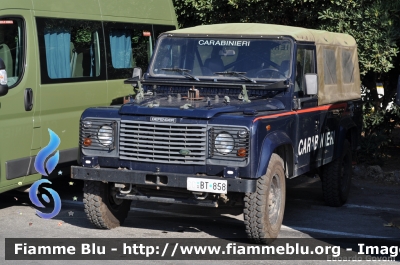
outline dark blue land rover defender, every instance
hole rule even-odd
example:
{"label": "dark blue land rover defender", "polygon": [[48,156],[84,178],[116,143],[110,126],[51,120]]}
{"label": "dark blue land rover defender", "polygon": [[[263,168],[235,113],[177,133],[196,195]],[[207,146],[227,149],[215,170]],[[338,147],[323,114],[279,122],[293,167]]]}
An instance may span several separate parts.
{"label": "dark blue land rover defender", "polygon": [[351,181],[352,153],[357,149],[361,126],[360,83],[356,42],[350,35],[292,27],[264,24],[220,24],[195,27],[167,32],[159,37],[147,72],[143,76],[139,68],[135,69],[134,76],[126,81],[134,86],[136,95],[121,106],[89,108],[82,114],[80,127],[81,167],[72,167],[72,178],[84,180],[84,205],[88,218],[97,227],[110,229],[120,225],[126,217],[132,200],[184,204],[211,207],[242,202],[246,232],[253,241],[266,244],[278,236],[284,213],[286,180],[315,171],[321,178],[325,202],[331,206],[340,206],[347,201]]}

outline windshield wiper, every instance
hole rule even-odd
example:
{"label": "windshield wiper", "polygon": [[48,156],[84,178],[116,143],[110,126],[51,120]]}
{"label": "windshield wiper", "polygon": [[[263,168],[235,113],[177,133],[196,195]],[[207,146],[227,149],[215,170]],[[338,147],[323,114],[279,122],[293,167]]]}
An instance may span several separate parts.
{"label": "windshield wiper", "polygon": [[197,81],[200,81],[199,78],[196,77],[188,73],[189,72],[191,71],[189,69],[177,68],[173,67],[175,68],[163,68],[160,70],[167,71],[171,71],[181,73],[183,76],[191,78]]}
{"label": "windshield wiper", "polygon": [[228,71],[223,71],[225,72],[216,72],[213,74],[224,75],[229,75],[238,77],[243,79],[247,81],[249,81],[253,83],[258,83],[255,80],[248,77],[244,75],[246,72],[229,71]]}

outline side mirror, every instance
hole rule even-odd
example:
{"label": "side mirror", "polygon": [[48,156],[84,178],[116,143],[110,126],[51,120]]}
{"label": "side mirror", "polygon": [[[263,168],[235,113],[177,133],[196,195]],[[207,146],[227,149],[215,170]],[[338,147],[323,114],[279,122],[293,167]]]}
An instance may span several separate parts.
{"label": "side mirror", "polygon": [[7,83],[7,75],[4,62],[0,57],[0,96],[3,96],[7,94],[9,89]]}
{"label": "side mirror", "polygon": [[138,78],[136,79],[140,79],[142,76],[142,69],[139,67],[135,67],[133,70],[132,78],[134,79]]}
{"label": "side mirror", "polygon": [[133,68],[133,73],[131,78],[125,80],[124,83],[125,84],[130,84],[135,87],[142,76],[142,69],[140,67],[137,67]]}
{"label": "side mirror", "polygon": [[318,87],[318,79],[317,74],[311,73],[305,74],[305,78],[306,88],[305,93],[308,95],[317,95]]}
{"label": "side mirror", "polygon": [[395,100],[395,104],[398,106],[400,106],[400,75],[399,75],[397,87],[397,92]]}

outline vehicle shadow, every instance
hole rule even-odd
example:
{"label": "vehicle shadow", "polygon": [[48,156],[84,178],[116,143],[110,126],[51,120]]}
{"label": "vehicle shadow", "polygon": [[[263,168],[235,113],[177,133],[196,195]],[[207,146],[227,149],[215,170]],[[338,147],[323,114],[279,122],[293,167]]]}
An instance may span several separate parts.
{"label": "vehicle shadow", "polygon": [[[287,192],[286,205],[282,228],[278,238],[286,239],[303,238],[314,238],[326,243],[347,240],[352,237],[359,238],[364,235],[371,235],[377,238],[391,236],[400,238],[400,229],[385,227],[381,224],[388,223],[393,214],[385,209],[374,212],[369,212],[363,208],[359,209],[353,207],[365,203],[377,202],[377,198],[382,193],[390,194],[384,187],[380,191],[374,185],[366,186],[360,186],[358,182],[353,183],[348,203],[342,207],[329,207],[324,204],[320,179],[302,176],[295,179],[287,181]],[[249,243],[246,235],[241,206],[230,208],[225,207],[219,208],[196,207],[184,205],[180,205],[143,202],[132,202],[129,214],[122,226],[116,229],[115,234],[124,234],[128,238],[218,238],[240,243]],[[103,230],[97,228],[87,219],[82,201],[82,182],[77,182],[71,185],[65,181],[55,182],[52,188],[59,193],[63,201],[62,209],[54,219],[78,228],[88,229],[96,231],[96,237],[112,238],[115,230]],[[17,205],[23,205],[32,207],[28,194],[14,191],[0,194],[0,209]],[[396,191],[392,188],[392,199],[397,198]],[[382,198],[382,204],[388,198]],[[93,233],[86,231],[87,235]]]}
{"label": "vehicle shadow", "polygon": [[[186,237],[201,238],[205,237],[228,238],[233,241],[248,243],[243,220],[243,206],[215,208],[201,207],[196,207],[185,205],[164,204],[160,203],[140,202],[132,202],[130,211],[123,225],[119,229],[131,228],[145,230],[145,234],[151,237]],[[306,197],[307,201],[303,205],[302,209],[304,214],[304,209],[311,208],[313,204],[323,205],[322,194],[319,187],[308,191],[303,189],[307,184],[297,181],[296,182],[288,181],[288,195],[283,226],[291,225],[291,219],[296,220],[298,215],[298,206],[291,207],[295,204],[297,199]],[[96,228],[87,220],[86,215],[83,211],[83,206],[81,205],[80,210],[74,213],[74,218],[70,218],[66,212],[59,214],[56,218],[75,226],[95,229],[100,236],[103,231]],[[312,181],[313,186],[321,185],[318,178]],[[296,194],[291,194],[293,189]]]}

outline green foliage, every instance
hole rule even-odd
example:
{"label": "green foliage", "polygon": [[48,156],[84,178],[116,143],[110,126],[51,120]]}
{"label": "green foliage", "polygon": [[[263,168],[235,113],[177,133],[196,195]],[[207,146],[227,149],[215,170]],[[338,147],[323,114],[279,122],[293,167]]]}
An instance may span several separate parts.
{"label": "green foliage", "polygon": [[375,112],[372,109],[368,114],[368,110],[371,106],[371,104],[367,103],[366,111],[363,118],[363,126],[364,132],[363,138],[361,142],[361,150],[360,155],[361,161],[374,162],[383,160],[385,156],[385,152],[387,147],[391,144],[391,135],[395,127],[399,123],[394,120],[388,117],[393,117],[398,120],[400,117],[400,107],[395,107],[387,111],[380,110]]}
{"label": "green foliage", "polygon": [[[398,65],[400,30],[400,1],[378,0],[364,0],[352,1],[336,0],[325,10],[321,12],[319,17],[321,21],[320,28],[330,31],[343,32],[350,34],[357,40],[360,70],[365,95],[363,98],[364,103],[363,112],[363,138],[361,144],[362,151],[360,152],[367,161],[374,161],[381,160],[384,155],[385,149],[391,142],[391,134],[394,128],[400,121],[399,108],[395,106],[388,108],[388,104],[392,101],[396,90],[397,76],[400,74]],[[384,89],[384,95],[381,99],[377,93],[376,86],[377,81],[383,83]]]}
{"label": "green foliage", "polygon": [[393,68],[393,60],[397,55],[398,51],[398,46],[396,42],[399,40],[399,19],[400,5],[398,1],[386,0],[381,1],[371,0],[351,1],[339,0],[331,1],[332,5],[320,13],[320,28],[330,31],[347,33],[353,36],[356,40],[358,44],[360,68],[360,71],[363,76],[371,71],[375,73],[386,73]]}
{"label": "green foliage", "polygon": [[386,147],[391,144],[391,135],[396,126],[398,126],[400,119],[400,107],[394,105],[390,106],[386,109],[376,109],[373,103],[367,99],[372,94],[364,87],[365,96],[363,98],[365,103],[363,106],[363,138],[361,144],[361,148],[360,157],[361,161],[373,162],[382,162],[385,155]]}
{"label": "green foliage", "polygon": [[393,60],[398,54],[398,42],[400,35],[400,1],[384,0],[281,0],[173,0],[178,17],[178,21],[181,27],[185,27],[206,24],[237,22],[253,22],[279,24],[321,29],[336,32],[344,32],[354,36],[359,46],[359,55],[360,69],[363,76],[370,71],[377,73],[386,73],[393,68]]}
{"label": "green foliage", "polygon": [[75,47],[77,48],[80,47],[84,47],[86,48],[90,46],[91,42],[91,33],[90,29],[86,28],[81,28],[77,29],[75,34],[72,35],[73,41],[75,43]]}
{"label": "green foliage", "polygon": [[204,24],[226,23],[239,22],[253,22],[303,26],[314,27],[313,25],[317,25],[318,14],[324,7],[324,3],[330,1],[324,0],[319,0],[317,6],[314,0],[275,0],[277,1],[267,0],[173,0],[178,17],[178,21],[181,27],[186,27]]}

